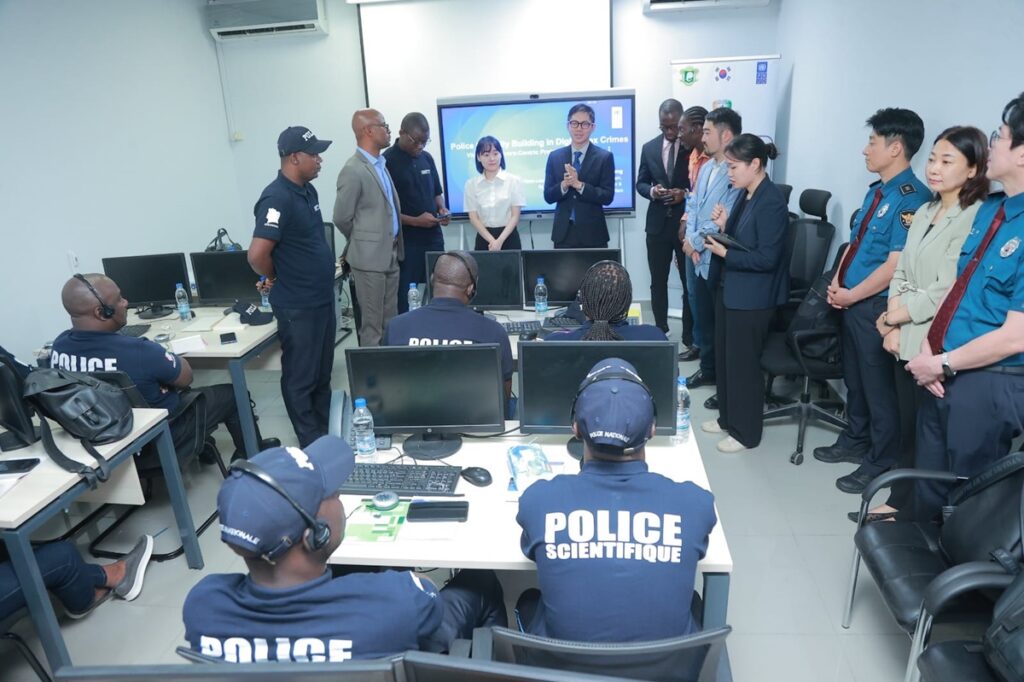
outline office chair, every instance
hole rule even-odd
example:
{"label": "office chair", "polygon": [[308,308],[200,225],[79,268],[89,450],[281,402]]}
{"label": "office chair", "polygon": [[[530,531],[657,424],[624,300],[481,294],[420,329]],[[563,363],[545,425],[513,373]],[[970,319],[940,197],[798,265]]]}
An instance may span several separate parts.
{"label": "office chair", "polygon": [[[779,183],[775,183],[777,188],[782,192],[785,201],[788,207],[789,202],[792,194],[793,188],[791,185]],[[791,221],[799,218],[799,216],[791,211],[787,211]]]}
{"label": "office chair", "polygon": [[18,652],[22,656],[41,682],[52,682],[50,678],[42,664],[21,636],[11,630],[15,624],[29,615],[27,607],[23,607],[0,621],[0,638],[12,644]]}
{"label": "office chair", "polygon": [[494,626],[473,630],[472,659],[490,660],[581,673],[610,675],[630,679],[702,682],[716,677],[722,647],[731,630],[730,626],[680,637],[647,642],[603,643],[565,641],[533,635],[501,627]]}

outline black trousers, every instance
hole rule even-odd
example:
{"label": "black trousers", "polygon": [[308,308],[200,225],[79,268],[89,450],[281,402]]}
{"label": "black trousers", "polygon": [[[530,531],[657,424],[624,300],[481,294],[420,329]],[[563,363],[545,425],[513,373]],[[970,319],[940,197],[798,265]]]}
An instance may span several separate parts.
{"label": "black trousers", "polygon": [[682,341],[685,346],[693,345],[693,320],[688,299],[685,269],[686,258],[677,234],[678,223],[668,224],[660,233],[646,233],[647,258],[651,281],[651,303],[656,326],[667,333],[668,289],[667,285],[674,255],[679,265],[678,272],[683,291],[681,303],[683,328]]}
{"label": "black trousers", "polygon": [[274,312],[278,322],[278,332],[282,349],[281,391],[286,409],[301,448],[327,433],[329,414],[336,320],[333,305],[328,305],[306,309],[275,307]]}
{"label": "black trousers", "polygon": [[720,286],[716,293],[715,333],[716,383],[719,408],[718,424],[731,436],[748,448],[758,447],[762,436],[765,383],[760,363],[765,341],[777,308],[754,310],[734,310],[725,308],[723,290]]}
{"label": "black trousers", "polygon": [[[235,400],[232,384],[219,384],[210,386],[193,388],[192,390],[202,393],[205,398],[207,429],[207,436],[211,434],[222,424],[226,427],[231,436],[236,452],[245,454],[245,448],[237,406]],[[170,429],[176,447],[191,440],[194,434],[196,414],[195,410],[191,410],[171,424]]]}
{"label": "black trousers", "polygon": [[[521,240],[517,227],[508,236],[502,246],[502,251],[515,250],[521,250]],[[488,243],[481,235],[477,234],[475,240],[474,249],[479,251],[488,250]],[[504,232],[504,227],[498,227],[496,228],[488,227],[486,228],[492,237],[497,238]]]}
{"label": "black trousers", "polygon": [[556,242],[553,241],[553,248],[557,249],[600,248],[608,248],[608,240],[600,241],[596,241],[591,237],[582,229],[577,227],[575,221],[570,221],[568,227],[567,231],[562,241]]}
{"label": "black trousers", "polygon": [[859,470],[874,476],[896,464],[900,450],[900,416],[894,375],[896,359],[884,349],[875,325],[880,314],[887,309],[886,297],[877,296],[857,303],[843,311],[841,336],[843,377],[847,388],[847,404],[848,426],[839,436],[837,444],[844,448],[864,452],[864,458]]}
{"label": "black trousers", "polygon": [[444,238],[439,228],[435,234],[409,236],[411,230],[424,231],[417,228],[402,228],[404,240],[404,260],[399,262],[398,306],[398,314],[408,312],[408,291],[410,283],[425,283],[429,275],[426,271],[426,252],[431,251],[445,251]]}
{"label": "black trousers", "polygon": [[[1001,457],[1009,453],[1013,440],[1024,432],[1024,376],[999,373],[985,370],[964,371],[944,382],[945,394],[942,399],[925,392],[918,414],[916,467],[924,469],[950,471],[965,477],[975,476]],[[930,519],[939,514],[946,501],[950,485],[919,480],[915,488],[914,517],[920,519]]]}
{"label": "black trousers", "polygon": [[[894,386],[896,390],[900,423],[900,447],[897,468],[914,468],[916,464],[916,427],[918,410],[927,390],[917,386],[912,374],[906,371],[906,361],[900,360],[896,362]],[[899,510],[908,509],[913,502],[914,485],[912,481],[898,481],[891,487],[887,504]]]}
{"label": "black trousers", "polygon": [[439,590],[439,597],[444,606],[444,613],[440,627],[430,637],[427,645],[428,651],[447,652],[455,639],[472,639],[473,630],[477,628],[495,626],[507,627],[508,623],[503,591],[495,573],[490,570],[461,570],[449,583]]}

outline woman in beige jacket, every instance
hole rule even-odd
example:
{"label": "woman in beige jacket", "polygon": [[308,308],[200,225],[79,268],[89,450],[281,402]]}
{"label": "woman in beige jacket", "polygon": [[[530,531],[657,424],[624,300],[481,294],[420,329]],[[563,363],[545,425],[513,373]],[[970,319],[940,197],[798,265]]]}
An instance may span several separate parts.
{"label": "woman in beige jacket", "polygon": [[[896,385],[899,401],[901,429],[901,447],[900,466],[912,468],[914,461],[914,436],[918,401],[921,391],[905,368],[907,362],[917,355],[926,336],[937,307],[955,280],[961,249],[982,201],[988,195],[989,183],[985,176],[987,157],[987,140],[980,130],[973,127],[955,126],[945,130],[935,139],[926,167],[926,181],[935,194],[933,200],[919,208],[909,226],[909,233],[890,284],[887,310],[878,318],[877,325],[884,348],[898,358]],[[887,503],[871,510],[869,521],[889,519],[900,509],[909,509],[912,485],[895,485]]]}

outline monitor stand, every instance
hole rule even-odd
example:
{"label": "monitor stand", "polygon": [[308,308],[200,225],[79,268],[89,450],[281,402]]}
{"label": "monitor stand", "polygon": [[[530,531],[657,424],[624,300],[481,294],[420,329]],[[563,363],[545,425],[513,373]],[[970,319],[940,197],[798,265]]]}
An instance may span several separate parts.
{"label": "monitor stand", "polygon": [[153,305],[146,309],[138,312],[138,318],[146,320],[162,318],[172,314],[174,312],[174,308],[157,304],[158,305]]}
{"label": "monitor stand", "polygon": [[574,436],[567,442],[566,447],[570,455],[577,461],[582,461],[583,457],[583,441]]}
{"label": "monitor stand", "polygon": [[29,442],[25,442],[21,436],[15,432],[9,431],[0,434],[0,451],[7,452],[17,450],[28,446],[40,439],[39,427],[33,427],[33,439]]}
{"label": "monitor stand", "polygon": [[432,460],[443,459],[456,453],[462,447],[462,437],[456,434],[442,434],[424,433],[411,436],[403,442],[403,453],[417,460]]}

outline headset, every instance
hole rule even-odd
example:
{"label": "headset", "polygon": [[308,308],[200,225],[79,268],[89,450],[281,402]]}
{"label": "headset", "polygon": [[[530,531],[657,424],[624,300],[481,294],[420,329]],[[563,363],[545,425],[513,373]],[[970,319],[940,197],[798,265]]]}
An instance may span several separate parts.
{"label": "headset", "polygon": [[[310,532],[304,533],[303,542],[310,551],[316,551],[326,546],[331,538],[331,531],[329,526],[324,520],[315,518],[298,504],[290,494],[267,472],[252,462],[240,459],[232,463],[230,468],[252,476],[273,490],[290,504],[300,516]],[[284,539],[277,546],[265,553],[264,558],[269,561],[275,558],[292,545],[289,539]]]}
{"label": "headset", "polygon": [[76,273],[72,276],[83,283],[97,300],[100,305],[102,319],[107,320],[113,318],[116,313],[116,309],[105,303],[91,283],[80,273]]}
{"label": "headset", "polygon": [[[477,278],[473,273],[473,269],[468,260],[456,251],[447,251],[440,255],[457,258],[465,267],[470,278],[473,289],[472,294],[468,295],[470,301],[474,298],[477,291]],[[437,269],[437,260],[433,268]]]}
{"label": "headset", "polygon": [[[650,389],[638,375],[624,368],[614,367],[607,365],[603,365],[588,373],[573,398],[570,413],[570,424],[575,425],[576,421],[575,414],[577,401],[585,390],[598,382],[612,380],[622,380],[641,386],[651,401],[653,413],[652,424],[657,422],[657,406],[652,393]],[[624,448],[623,454],[628,455],[643,447],[649,439],[650,435],[645,435],[643,442],[632,448]],[[602,261],[606,263],[615,261]]]}

